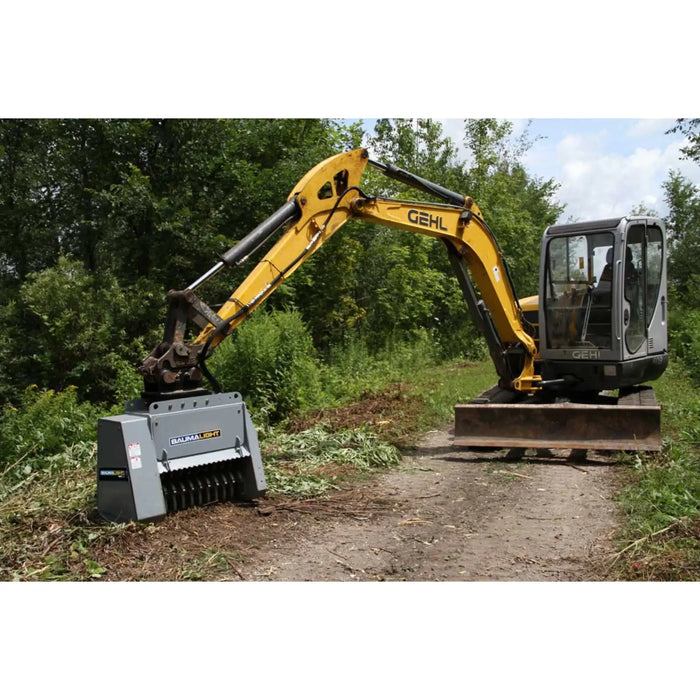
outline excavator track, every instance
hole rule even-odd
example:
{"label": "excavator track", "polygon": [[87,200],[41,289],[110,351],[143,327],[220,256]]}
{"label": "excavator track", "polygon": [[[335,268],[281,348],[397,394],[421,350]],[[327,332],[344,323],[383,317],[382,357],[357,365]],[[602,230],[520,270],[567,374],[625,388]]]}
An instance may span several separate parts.
{"label": "excavator track", "polygon": [[652,388],[645,385],[621,390],[618,396],[599,394],[589,400],[558,399],[554,402],[544,402],[536,396],[520,397],[516,393],[494,387],[469,403],[455,405],[455,445],[468,447],[519,448],[558,448],[635,451],[659,451],[661,447],[660,417],[661,411]]}

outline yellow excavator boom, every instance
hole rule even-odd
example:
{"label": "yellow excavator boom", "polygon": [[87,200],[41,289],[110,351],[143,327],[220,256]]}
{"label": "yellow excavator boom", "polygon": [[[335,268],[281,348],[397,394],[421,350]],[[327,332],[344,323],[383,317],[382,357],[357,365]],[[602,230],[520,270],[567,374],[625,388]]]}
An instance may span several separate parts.
{"label": "yellow excavator boom", "polygon": [[[372,163],[366,150],[358,149],[328,158],[307,173],[290,193],[287,205],[295,205],[298,213],[281,237],[235,291],[217,313],[222,322],[205,326],[194,343],[203,347],[205,356],[230,333],[287,278],[346,222],[354,218],[444,240],[454,257],[465,264],[474,281],[489,312],[495,333],[504,350],[517,345],[521,349],[522,367],[511,379],[514,390],[527,392],[536,390],[540,378],[533,368],[537,353],[536,341],[525,331],[521,310],[507,271],[503,255],[495,239],[484,222],[480,210],[470,197],[460,195],[462,204],[429,203],[365,196],[360,189],[360,179],[367,165]],[[247,258],[245,254],[235,265]]]}

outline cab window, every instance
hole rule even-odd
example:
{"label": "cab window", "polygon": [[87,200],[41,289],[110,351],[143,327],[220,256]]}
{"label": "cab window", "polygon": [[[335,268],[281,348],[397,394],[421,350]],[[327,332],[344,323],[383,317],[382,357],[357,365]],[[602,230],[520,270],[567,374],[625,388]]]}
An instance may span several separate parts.
{"label": "cab window", "polygon": [[545,271],[545,304],[547,341],[550,348],[587,347],[610,349],[612,336],[611,327],[613,234],[609,233],[596,233],[587,235],[555,237],[548,243]]}

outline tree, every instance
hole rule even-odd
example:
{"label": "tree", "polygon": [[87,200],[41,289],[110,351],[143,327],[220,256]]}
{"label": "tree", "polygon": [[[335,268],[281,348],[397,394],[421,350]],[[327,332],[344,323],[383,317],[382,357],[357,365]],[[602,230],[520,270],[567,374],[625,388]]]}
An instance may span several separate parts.
{"label": "tree", "polygon": [[51,164],[52,156],[52,143],[50,123],[44,120],[0,120],[0,301],[8,297],[29,273],[40,270],[55,263],[59,253],[59,240],[55,223],[56,213],[56,200],[59,189]]}
{"label": "tree", "polygon": [[20,287],[16,299],[0,308],[0,325],[6,357],[0,369],[0,396],[8,401],[21,389],[33,384],[61,391],[71,385],[77,386],[80,397],[98,401],[114,401],[119,395],[120,374],[135,374],[135,367],[159,339],[160,328],[149,328],[154,308],[161,317],[165,311],[159,292],[147,279],[142,279],[132,288],[124,289],[113,274],[106,272],[99,276],[91,275],[81,263],[61,257],[56,266],[28,275]]}
{"label": "tree", "polygon": [[700,118],[688,119],[682,118],[677,120],[676,126],[669,130],[667,133],[674,133],[679,132],[685,135],[689,139],[689,144],[680,149],[685,158],[700,162]]}
{"label": "tree", "polygon": [[546,181],[530,175],[520,161],[532,143],[526,129],[518,138],[513,138],[513,126],[511,122],[492,119],[466,119],[465,124],[464,141],[471,165],[465,174],[472,194],[483,213],[487,223],[494,232],[503,251],[518,295],[522,297],[537,293],[541,237],[546,227],[555,223],[564,208],[553,200],[559,185],[551,179]]}
{"label": "tree", "polygon": [[670,307],[669,324],[669,347],[675,355],[683,360],[691,375],[696,381],[700,381],[700,273],[697,268],[697,262],[700,257],[700,189],[678,173],[672,171],[664,184],[665,200],[670,212],[667,217],[668,243],[669,248],[668,265]]}
{"label": "tree", "polygon": [[663,185],[666,203],[669,209],[669,213],[666,219],[669,239],[669,281],[674,293],[675,299],[686,306],[698,308],[700,304],[700,273],[697,268],[697,262],[700,258],[700,189],[677,171],[672,171]]}
{"label": "tree", "polygon": [[[58,120],[0,120],[0,296],[3,340],[9,357],[0,372],[0,392],[6,395],[30,382],[58,389],[68,382],[79,383],[83,396],[110,398],[120,366],[117,356],[134,363],[162,330],[166,290],[185,287],[213,265],[225,251],[281,206],[300,177],[318,162],[339,151],[361,146],[362,127],[324,119],[62,119]],[[322,350],[358,332],[373,348],[427,331],[444,347],[468,350],[473,330],[442,245],[431,238],[351,221],[265,303],[266,310],[296,307]],[[511,138],[511,126],[491,120],[471,122],[471,145],[477,151],[471,169],[458,159],[455,143],[443,134],[441,123],[427,119],[379,120],[369,140],[375,158],[394,163],[453,190],[476,195],[515,269],[516,283],[537,273],[527,255],[536,255],[537,246],[522,247],[555,215],[548,200],[554,185],[533,180],[516,159],[524,146]],[[236,269],[223,271],[199,290],[212,307],[227,298],[254,266],[256,258]],[[370,171],[362,185],[368,193],[413,199],[432,199],[428,195]]]}
{"label": "tree", "polygon": [[[57,388],[80,377],[88,395],[107,398],[115,364],[104,353],[121,353],[126,359],[139,361],[129,342],[141,346],[153,331],[162,332],[164,298],[168,289],[184,287],[217,262],[218,256],[286,201],[291,185],[312,165],[340,149],[359,144],[360,130],[327,120],[62,119],[58,120],[0,120],[0,299],[9,359],[2,371],[3,393],[28,382]],[[218,276],[204,291],[216,304],[226,298],[246,269]],[[107,311],[108,299],[99,295],[108,290],[114,307]],[[92,367],[102,353],[103,370]]]}
{"label": "tree", "polygon": [[644,202],[640,202],[632,208],[631,212],[630,212],[632,216],[639,216],[658,217],[659,213],[655,210],[647,206]]}
{"label": "tree", "polygon": [[[392,340],[411,337],[417,329],[435,326],[435,295],[442,290],[442,275],[447,272],[447,260],[443,248],[430,239],[394,229],[350,221],[334,236],[275,294],[275,299],[287,287],[293,289],[293,297],[287,296],[302,313],[313,334],[315,344],[324,351],[359,334],[372,348],[382,347]],[[378,120],[374,134],[367,138],[373,159],[399,165],[448,186],[453,179],[450,169],[455,149],[452,141],[443,136],[440,124],[429,120]],[[362,186],[367,194],[416,199],[430,198],[367,167]],[[436,268],[430,257],[435,246],[441,249],[440,266]],[[294,177],[299,178],[304,172],[299,170]]]}

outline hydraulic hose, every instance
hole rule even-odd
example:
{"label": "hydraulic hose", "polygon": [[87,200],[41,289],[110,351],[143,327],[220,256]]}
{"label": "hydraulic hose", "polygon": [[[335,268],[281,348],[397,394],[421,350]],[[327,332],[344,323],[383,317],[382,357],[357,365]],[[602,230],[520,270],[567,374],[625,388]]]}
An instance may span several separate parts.
{"label": "hydraulic hose", "polygon": [[[230,316],[222,320],[208,338],[198,355],[198,363],[204,374],[217,392],[221,391],[220,385],[216,379],[206,367],[206,359],[213,339],[225,331],[232,322],[249,313],[259,300],[273,287],[313,249],[326,228],[332,217],[337,210],[342,200],[349,192],[356,191],[363,197],[368,198],[358,187],[349,187],[337,199],[323,224],[309,242],[302,252],[283,269],[279,271],[278,275],[247,304],[243,305],[240,309]],[[291,209],[282,207],[258,229],[279,215],[280,219],[285,210],[289,216]],[[294,204],[295,209],[298,213],[298,206],[295,199],[286,204]],[[238,244],[242,244],[255,233],[256,229]],[[258,241],[256,248],[262,243],[264,239],[262,232],[259,237],[263,239]],[[226,255],[232,252],[236,247],[235,245]]]}

